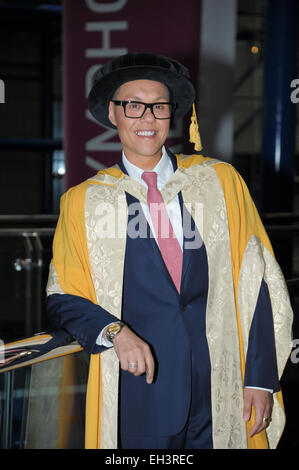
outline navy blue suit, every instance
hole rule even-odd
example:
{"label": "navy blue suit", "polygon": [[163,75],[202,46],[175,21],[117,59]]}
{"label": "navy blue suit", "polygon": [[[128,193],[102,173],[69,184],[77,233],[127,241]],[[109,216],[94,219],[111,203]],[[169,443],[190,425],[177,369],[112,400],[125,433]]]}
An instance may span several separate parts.
{"label": "navy blue suit", "polygon": [[[143,238],[127,238],[124,269],[122,319],[139,336],[151,346],[156,366],[154,381],[151,385],[146,383],[145,376],[136,377],[123,370],[120,375],[120,445],[125,448],[212,448],[212,431],[209,352],[205,331],[206,308],[209,282],[207,256],[204,242],[198,249],[187,249],[184,242],[182,277],[180,295],[175,287],[161,256],[158,246],[153,236]],[[250,334],[246,368],[245,385],[263,387],[278,390],[278,383],[271,306],[267,285],[263,282],[254,317]],[[48,312],[55,328],[65,328],[89,353],[98,353],[106,348],[96,345],[96,339],[101,329],[116,318],[100,307],[78,296],[53,294],[48,299]],[[126,192],[127,204],[140,202]],[[181,193],[179,193],[180,209],[185,211]],[[175,171],[176,159],[170,154]],[[127,173],[121,161],[118,166]],[[148,234],[150,229],[147,223]]]}

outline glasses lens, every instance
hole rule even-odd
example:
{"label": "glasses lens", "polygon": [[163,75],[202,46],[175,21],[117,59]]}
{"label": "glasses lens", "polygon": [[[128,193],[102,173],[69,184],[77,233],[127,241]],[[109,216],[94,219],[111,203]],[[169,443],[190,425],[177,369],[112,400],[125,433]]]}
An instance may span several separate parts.
{"label": "glasses lens", "polygon": [[[144,103],[134,102],[128,102],[125,106],[125,113],[127,117],[136,118],[140,118],[144,113],[146,105]],[[171,117],[171,115],[172,109],[170,104],[166,103],[157,103],[152,105],[152,110],[155,117],[155,118],[160,119],[167,119]]]}
{"label": "glasses lens", "polygon": [[159,118],[162,119],[170,118],[171,114],[171,105],[164,103],[158,103],[153,106],[153,112],[155,117],[159,119]]}
{"label": "glasses lens", "polygon": [[145,105],[141,103],[129,102],[130,103],[126,103],[125,112],[127,117],[130,117],[137,118],[141,117],[144,112],[145,106]]}

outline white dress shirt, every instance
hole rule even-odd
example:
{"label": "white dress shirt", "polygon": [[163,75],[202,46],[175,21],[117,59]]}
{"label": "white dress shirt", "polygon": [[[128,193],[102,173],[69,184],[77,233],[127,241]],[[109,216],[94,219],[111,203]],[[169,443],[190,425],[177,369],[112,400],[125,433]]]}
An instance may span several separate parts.
{"label": "white dress shirt", "polygon": [[[162,148],[162,156],[157,164],[151,171],[157,173],[157,188],[161,191],[174,172],[172,163],[164,147]],[[183,235],[181,211],[178,196],[176,196],[166,207],[167,212],[176,236],[182,249],[183,249]],[[147,188],[146,182],[141,178],[144,170],[134,165],[128,161],[123,153],[122,161],[130,177],[132,178]],[[149,224],[153,234],[156,240],[155,231],[151,219],[148,206],[147,204],[141,203],[144,214]]]}

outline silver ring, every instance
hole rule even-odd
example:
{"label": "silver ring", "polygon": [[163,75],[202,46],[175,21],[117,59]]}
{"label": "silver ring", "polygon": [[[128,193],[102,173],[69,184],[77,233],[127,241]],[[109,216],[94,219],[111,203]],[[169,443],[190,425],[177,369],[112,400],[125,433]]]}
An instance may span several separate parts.
{"label": "silver ring", "polygon": [[128,362],[128,367],[129,369],[133,369],[137,367],[137,363],[135,362],[130,362],[129,364]]}

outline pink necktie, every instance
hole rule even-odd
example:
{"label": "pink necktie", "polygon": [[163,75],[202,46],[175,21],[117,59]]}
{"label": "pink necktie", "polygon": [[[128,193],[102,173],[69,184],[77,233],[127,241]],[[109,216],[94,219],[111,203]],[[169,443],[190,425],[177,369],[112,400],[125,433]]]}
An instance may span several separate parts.
{"label": "pink necktie", "polygon": [[172,228],[162,196],[157,186],[157,172],[148,172],[144,171],[141,178],[148,184],[147,200],[152,222],[155,230],[156,237],[164,262],[179,293],[180,292],[180,288],[182,269],[183,255],[182,250]]}

